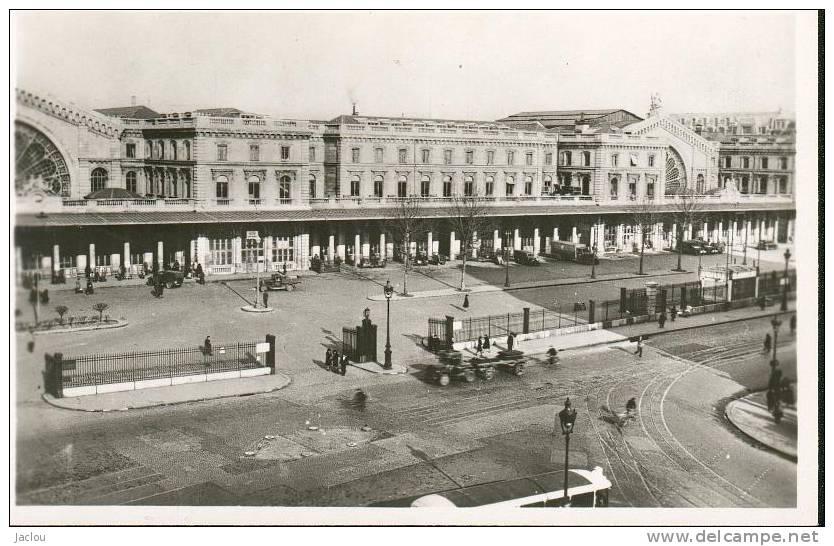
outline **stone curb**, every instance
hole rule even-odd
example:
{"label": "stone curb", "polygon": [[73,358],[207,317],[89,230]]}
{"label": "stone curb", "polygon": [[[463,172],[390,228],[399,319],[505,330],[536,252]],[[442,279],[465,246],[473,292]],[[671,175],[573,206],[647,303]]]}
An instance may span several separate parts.
{"label": "stone curb", "polygon": [[60,403],[60,401],[65,399],[56,398],[49,394],[45,393],[41,396],[45,402],[57,408],[73,411],[78,411],[92,413],[102,413],[126,411],[134,409],[145,409],[157,407],[171,406],[189,403],[230,398],[249,396],[259,394],[265,394],[277,391],[286,388],[292,381],[291,377],[281,373],[284,379],[282,384],[267,389],[263,389],[232,394],[226,394],[218,396],[208,396],[192,399],[133,406],[128,406],[117,409],[99,409],[95,408],[91,409],[67,406]]}
{"label": "stone curb", "polygon": [[[33,335],[39,335],[58,334],[100,330],[119,328],[127,326],[129,321],[118,318],[114,324],[99,324],[91,326],[87,326],[76,328],[63,328],[50,330],[34,331]],[[17,333],[27,333],[23,330]]]}
{"label": "stone curb", "polygon": [[[755,441],[763,445],[796,461],[798,456],[796,445],[780,436],[778,441],[773,440],[773,435],[765,433],[753,425],[746,423],[736,415],[740,405],[750,403],[747,399],[757,393],[753,393],[732,401],[727,406],[724,413],[729,422],[741,432]],[[787,415],[791,410],[785,412]]]}

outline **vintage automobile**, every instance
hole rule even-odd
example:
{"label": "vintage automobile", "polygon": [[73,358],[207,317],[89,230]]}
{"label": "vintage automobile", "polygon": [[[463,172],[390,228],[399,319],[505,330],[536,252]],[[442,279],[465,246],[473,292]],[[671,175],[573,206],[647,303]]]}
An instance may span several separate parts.
{"label": "vintage automobile", "polygon": [[[159,278],[159,282],[169,289],[179,287],[183,284],[184,274],[182,271],[164,270],[156,274]],[[152,274],[145,283],[151,286],[155,286],[157,283]]]}
{"label": "vintage automobile", "polygon": [[418,266],[428,265],[429,261],[429,258],[426,252],[422,251],[418,251],[414,257],[412,261],[413,265]]}
{"label": "vintage automobile", "polygon": [[431,365],[426,370],[426,375],[429,380],[437,383],[442,386],[446,386],[450,383],[452,379],[462,380],[468,383],[473,382],[477,376],[488,381],[494,377],[493,364],[486,362],[486,359],[473,358],[468,362],[464,362],[462,352],[454,350],[442,350],[437,353],[440,358],[440,363]]}
{"label": "vintage automobile", "polygon": [[713,242],[707,242],[703,244],[707,254],[720,254],[724,252],[725,245],[722,241],[717,243]]}
{"label": "vintage automobile", "polygon": [[358,267],[363,268],[384,268],[386,265],[386,260],[379,253],[375,253],[368,257],[363,257],[359,260]]}
{"label": "vintage automobile", "polygon": [[514,261],[521,265],[532,265],[536,266],[542,264],[538,257],[531,251],[519,250],[514,250]]}
{"label": "vintage automobile", "polygon": [[776,242],[772,241],[759,241],[759,242],[756,247],[757,250],[774,250],[778,248]]}
{"label": "vintage automobile", "polygon": [[681,242],[682,249],[682,253],[686,254],[699,255],[707,254],[707,251],[704,247],[704,242],[697,240],[685,240]]}
{"label": "vintage automobile", "polygon": [[441,265],[445,264],[448,259],[448,257],[444,255],[440,254],[432,254],[432,256],[428,259],[428,263],[432,265]]}
{"label": "vintage automobile", "polygon": [[[477,357],[470,359],[470,363],[474,366],[491,369],[498,368],[517,376],[523,376],[526,359],[523,351],[517,350],[500,350],[496,356],[484,357]],[[491,380],[492,374],[492,370],[489,377]]]}
{"label": "vintage automobile", "polygon": [[301,280],[296,276],[292,276],[281,273],[273,273],[269,279],[261,279],[259,287],[261,291],[277,291],[282,290],[287,291],[291,291],[295,289],[296,285],[300,284]]}

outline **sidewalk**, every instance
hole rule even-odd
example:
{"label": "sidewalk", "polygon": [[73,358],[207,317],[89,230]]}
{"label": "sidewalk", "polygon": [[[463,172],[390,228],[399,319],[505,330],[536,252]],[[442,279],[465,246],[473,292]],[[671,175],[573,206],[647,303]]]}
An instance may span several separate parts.
{"label": "sidewalk", "polygon": [[[708,326],[743,321],[758,318],[767,318],[778,315],[795,313],[795,302],[791,302],[788,310],[783,312],[778,310],[778,305],[762,311],[759,307],[750,307],[721,312],[705,313],[689,317],[679,317],[674,321],[666,321],[665,328],[660,329],[656,321],[647,322],[609,329],[600,329],[570,334],[540,337],[541,333],[519,334],[516,338],[515,348],[524,351],[527,355],[545,353],[551,346],[560,351],[576,349],[627,341],[642,335],[646,341],[652,337]],[[500,336],[492,340],[499,349],[506,349],[506,336]],[[475,354],[474,350],[470,348],[462,351],[467,356]]]}
{"label": "sidewalk", "polygon": [[782,420],[778,425],[767,408],[765,392],[756,392],[734,401],[727,405],[725,412],[728,419],[741,431],[755,440],[771,448],[795,459],[797,458],[797,415],[795,409],[784,407]]}
{"label": "sidewalk", "polygon": [[[624,280],[639,278],[649,281],[655,278],[671,276],[690,275],[694,271],[685,271],[679,272],[669,271],[663,272],[649,273],[645,275],[629,274],[621,274],[597,275],[595,279],[588,277],[574,277],[515,283],[508,287],[490,284],[484,284],[471,286],[464,293],[455,288],[449,288],[412,292],[407,296],[395,293],[391,298],[392,301],[450,296],[459,296],[465,293],[473,294],[478,293],[520,290],[534,288],[588,284]],[[386,301],[384,295],[375,294],[366,298],[371,301]]]}
{"label": "sidewalk", "polygon": [[275,374],[248,378],[192,383],[171,386],[75,397],[55,398],[47,394],[43,396],[44,400],[51,405],[65,409],[93,412],[124,411],[132,409],[146,408],[231,397],[237,397],[272,392],[286,387],[291,381],[290,377],[276,370]]}

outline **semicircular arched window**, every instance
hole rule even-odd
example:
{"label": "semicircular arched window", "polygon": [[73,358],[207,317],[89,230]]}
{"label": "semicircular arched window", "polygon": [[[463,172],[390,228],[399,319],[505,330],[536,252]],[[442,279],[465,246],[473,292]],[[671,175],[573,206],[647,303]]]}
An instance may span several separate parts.
{"label": "semicircular arched window", "polygon": [[107,171],[103,168],[97,168],[92,171],[91,176],[91,191],[97,191],[103,189],[107,187],[108,177]]}
{"label": "semicircular arched window", "polygon": [[373,188],[375,197],[383,197],[383,191],[384,179],[382,175],[377,175],[374,177],[374,181]]}

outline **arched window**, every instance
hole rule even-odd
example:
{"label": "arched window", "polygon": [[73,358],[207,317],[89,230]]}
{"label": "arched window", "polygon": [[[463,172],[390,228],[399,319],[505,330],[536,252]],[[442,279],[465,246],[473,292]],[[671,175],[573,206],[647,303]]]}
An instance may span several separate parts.
{"label": "arched window", "polygon": [[590,166],[591,164],[591,153],[588,151],[584,151],[583,153],[582,151],[583,161],[583,166]]}
{"label": "arched window", "polygon": [[491,174],[485,177],[485,196],[494,196],[494,178]]}
{"label": "arched window", "polygon": [[164,142],[160,140],[156,142],[156,144],[154,158],[157,159],[164,159],[165,155],[164,146]]}
{"label": "arched window", "polygon": [[532,195],[533,180],[532,176],[527,175],[529,176],[525,176],[524,183],[524,191],[525,195]]}
{"label": "arched window", "polygon": [[126,182],[125,187],[128,192],[138,193],[137,174],[133,171],[129,171],[126,175]]}
{"label": "arched window", "polygon": [[549,195],[553,192],[552,183],[552,177],[549,175],[545,175],[543,178],[542,195]]}
{"label": "arched window", "polygon": [[443,197],[451,197],[452,193],[452,177],[448,175],[443,177]]}
{"label": "arched window", "polygon": [[506,178],[506,182],[505,187],[506,185],[505,192],[506,196],[510,196],[514,195],[515,178],[513,176],[509,176]]}
{"label": "arched window", "polygon": [[696,190],[698,194],[703,194],[705,191],[704,177],[703,174],[698,174],[696,180]]}
{"label": "arched window", "polygon": [[561,154],[561,164],[566,166],[570,166],[572,162],[572,155],[570,151],[563,151]]}
{"label": "arched window", "polygon": [[309,180],[309,198],[311,199],[315,199],[316,197],[316,178],[314,175],[310,175]]}
{"label": "arched window", "polygon": [[474,196],[474,177],[471,175],[466,175],[464,178],[464,196]]}
{"label": "arched window", "polygon": [[97,168],[92,171],[91,176],[91,191],[95,191],[103,189],[107,187],[108,178],[108,174],[106,170],[102,168]]}
{"label": "arched window", "polygon": [[248,183],[248,196],[250,200],[260,200],[260,186],[261,181],[259,177],[255,175],[250,175],[247,181]]}
{"label": "arched window", "polygon": [[397,191],[398,197],[407,197],[407,177],[404,175],[400,175],[398,178]]}
{"label": "arched window", "polygon": [[145,144],[145,157],[150,160],[153,156],[153,143],[150,141],[146,141]]}
{"label": "arched window", "polygon": [[350,185],[350,195],[353,197],[358,197],[360,194],[360,179],[359,175],[355,175],[351,178]]}
{"label": "arched window", "polygon": [[187,171],[185,171],[182,176],[183,197],[191,199],[191,186],[190,173]]}
{"label": "arched window", "polygon": [[222,176],[217,176],[215,180],[216,184],[216,199],[228,199],[228,187],[229,183],[228,178],[229,177],[221,175]]}
{"label": "arched window", "polygon": [[423,175],[421,178],[421,197],[428,197],[430,194],[430,177],[427,175]]}
{"label": "arched window", "polygon": [[191,161],[191,149],[190,142],[186,140],[185,142],[184,140],[184,155],[183,159],[187,161]]}
{"label": "arched window", "polygon": [[169,144],[171,145],[169,147],[171,151],[171,159],[176,160],[178,159],[178,148],[177,143],[175,140],[171,140]]}
{"label": "arched window", "polygon": [[610,179],[610,199],[615,200],[618,198],[618,178],[614,177]]}
{"label": "arched window", "polygon": [[383,189],[384,179],[382,175],[376,175],[374,178],[374,197],[383,197]]}

